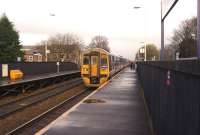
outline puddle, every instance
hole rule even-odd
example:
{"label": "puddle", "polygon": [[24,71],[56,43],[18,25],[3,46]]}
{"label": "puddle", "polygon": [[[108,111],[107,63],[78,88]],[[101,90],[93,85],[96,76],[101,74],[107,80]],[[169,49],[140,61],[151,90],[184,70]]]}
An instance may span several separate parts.
{"label": "puddle", "polygon": [[105,101],[100,99],[87,99],[82,103],[105,103]]}
{"label": "puddle", "polygon": [[24,103],[22,103],[18,105],[22,106],[26,106],[28,104]]}

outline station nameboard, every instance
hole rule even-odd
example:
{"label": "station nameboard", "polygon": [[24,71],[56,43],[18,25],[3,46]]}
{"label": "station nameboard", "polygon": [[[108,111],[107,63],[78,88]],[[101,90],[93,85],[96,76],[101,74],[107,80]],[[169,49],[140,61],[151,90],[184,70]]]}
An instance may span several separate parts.
{"label": "station nameboard", "polygon": [[162,19],[164,19],[169,13],[178,1],[179,0],[161,0],[162,12]]}

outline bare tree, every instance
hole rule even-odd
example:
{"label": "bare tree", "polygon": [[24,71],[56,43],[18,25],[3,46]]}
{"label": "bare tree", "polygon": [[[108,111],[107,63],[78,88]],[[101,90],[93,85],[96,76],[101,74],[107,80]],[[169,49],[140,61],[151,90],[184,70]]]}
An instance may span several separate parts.
{"label": "bare tree", "polygon": [[176,48],[174,46],[170,45],[166,45],[164,49],[165,51],[164,52],[164,56],[165,60],[169,60],[167,61],[171,60],[174,60],[175,58]]}
{"label": "bare tree", "polygon": [[66,34],[58,34],[49,38],[48,40],[44,41],[41,42],[37,47],[43,55],[45,53],[44,49],[46,44],[49,51],[50,49],[50,53],[48,55],[48,61],[70,61],[78,63],[80,62],[80,54],[83,46],[83,42],[79,36],[69,33]]}
{"label": "bare tree", "polygon": [[188,19],[184,21],[180,24],[178,29],[174,30],[173,36],[172,36],[171,40],[171,44],[175,50],[180,52],[180,57],[192,57],[196,56],[196,49],[197,27],[197,19],[194,17],[190,19]]}
{"label": "bare tree", "polygon": [[45,55],[45,46],[47,45],[48,47],[48,43],[47,40],[43,40],[45,41],[42,41],[37,45],[33,48],[36,50],[37,50],[37,52],[41,53],[44,57]]}
{"label": "bare tree", "polygon": [[[158,60],[159,58],[159,51],[155,45],[153,44],[147,44],[146,46],[146,51],[147,55],[146,53],[146,59],[149,60],[154,60],[152,59]],[[138,52],[136,54],[135,59],[139,60],[140,59],[144,59],[145,55],[145,51],[143,51],[143,53],[140,52],[140,50],[145,48],[143,45],[141,48],[139,48]]]}
{"label": "bare tree", "polygon": [[110,52],[110,49],[108,39],[104,36],[94,36],[96,37],[92,38],[91,42],[89,46],[89,47],[93,48],[96,47],[104,49],[109,52]]}

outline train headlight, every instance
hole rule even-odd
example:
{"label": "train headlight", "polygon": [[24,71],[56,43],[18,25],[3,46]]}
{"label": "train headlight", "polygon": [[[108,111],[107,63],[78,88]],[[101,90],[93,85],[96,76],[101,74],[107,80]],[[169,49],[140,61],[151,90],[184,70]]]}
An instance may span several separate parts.
{"label": "train headlight", "polygon": [[88,68],[82,68],[84,69],[82,70],[87,72],[88,70]]}

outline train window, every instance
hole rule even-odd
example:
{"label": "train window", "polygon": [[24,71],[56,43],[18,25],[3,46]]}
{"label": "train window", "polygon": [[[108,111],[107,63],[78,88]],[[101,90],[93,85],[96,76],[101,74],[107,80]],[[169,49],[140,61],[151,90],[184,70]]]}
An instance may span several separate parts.
{"label": "train window", "polygon": [[107,58],[101,58],[101,66],[107,66]]}
{"label": "train window", "polygon": [[91,64],[97,64],[97,56],[91,56]]}
{"label": "train window", "polygon": [[89,64],[89,57],[88,56],[84,56],[83,60],[83,64]]}

